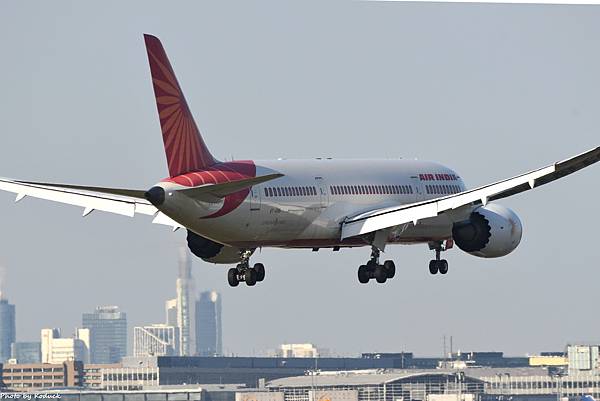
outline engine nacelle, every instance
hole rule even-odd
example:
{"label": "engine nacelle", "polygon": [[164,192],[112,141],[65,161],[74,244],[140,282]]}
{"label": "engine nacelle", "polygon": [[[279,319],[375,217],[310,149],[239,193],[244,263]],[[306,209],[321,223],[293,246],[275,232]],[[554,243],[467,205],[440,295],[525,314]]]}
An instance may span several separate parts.
{"label": "engine nacelle", "polygon": [[190,251],[196,256],[208,262],[215,263],[228,264],[237,263],[241,260],[240,255],[240,249],[217,243],[188,230],[187,233],[187,240]]}
{"label": "engine nacelle", "polygon": [[518,216],[510,209],[497,204],[489,204],[473,211],[468,220],[456,223],[453,226],[452,232],[454,241],[459,248],[464,251],[473,255],[486,258],[491,258],[504,256],[512,252],[519,245],[522,235],[522,225]]}

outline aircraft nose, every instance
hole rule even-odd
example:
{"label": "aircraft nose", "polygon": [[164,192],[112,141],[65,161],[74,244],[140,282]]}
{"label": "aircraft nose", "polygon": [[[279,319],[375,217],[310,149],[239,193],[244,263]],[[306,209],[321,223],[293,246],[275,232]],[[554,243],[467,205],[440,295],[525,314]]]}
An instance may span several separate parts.
{"label": "aircraft nose", "polygon": [[152,204],[157,207],[163,204],[165,199],[165,193],[164,189],[158,186],[154,186],[144,193],[146,199]]}

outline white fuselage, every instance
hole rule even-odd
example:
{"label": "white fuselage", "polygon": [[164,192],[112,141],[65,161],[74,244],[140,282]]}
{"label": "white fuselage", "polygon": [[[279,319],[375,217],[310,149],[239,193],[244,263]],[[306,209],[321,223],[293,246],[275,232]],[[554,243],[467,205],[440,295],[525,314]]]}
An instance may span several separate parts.
{"label": "white fuselage", "polygon": [[[306,160],[281,160],[255,161],[257,176],[280,172],[285,176],[252,187],[247,197],[234,209],[218,217],[206,217],[223,207],[223,202],[209,203],[194,200],[169,189],[182,189],[180,185],[170,182],[159,183],[167,193],[167,201],[160,209],[171,218],[200,235],[223,244],[242,248],[271,247],[298,247],[309,248],[369,245],[359,238],[344,241],[340,241],[340,227],[345,218],[373,209],[412,203],[440,197],[465,190],[464,182],[454,171],[438,163],[412,160],[350,160],[310,159]],[[408,224],[402,228],[389,233],[388,243],[408,243],[437,241],[451,238],[453,216],[445,215],[437,218],[425,220],[416,225]]]}

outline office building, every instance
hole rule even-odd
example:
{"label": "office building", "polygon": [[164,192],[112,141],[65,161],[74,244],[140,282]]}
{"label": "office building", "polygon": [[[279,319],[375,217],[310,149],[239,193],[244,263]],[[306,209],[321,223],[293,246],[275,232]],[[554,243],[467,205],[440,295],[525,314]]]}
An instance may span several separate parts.
{"label": "office building", "polygon": [[177,299],[173,299],[167,300],[165,303],[165,308],[166,316],[165,323],[170,326],[179,327],[177,321]]}
{"label": "office building", "polygon": [[126,313],[119,311],[118,306],[101,306],[91,313],[84,313],[82,317],[82,327],[90,329],[91,341],[90,355],[91,363],[100,364],[118,363],[127,353],[127,326]]}
{"label": "office building", "polygon": [[75,335],[71,338],[61,338],[59,329],[51,328],[41,330],[41,359],[42,363],[55,364],[71,361],[78,361],[84,363],[89,363],[90,355],[90,329],[77,329]]}
{"label": "office building", "polygon": [[66,361],[61,363],[27,364],[4,364],[2,367],[2,374],[1,381],[4,389],[12,391],[30,391],[60,387],[78,387],[82,385],[83,371],[83,364],[78,361]]}
{"label": "office building", "polygon": [[196,327],[196,354],[200,356],[217,356],[222,355],[222,334],[221,311],[221,295],[215,291],[208,291],[201,293],[196,305],[196,317],[195,321]]}
{"label": "office building", "polygon": [[589,374],[596,375],[600,374],[600,345],[567,345],[567,354],[569,374]]}
{"label": "office building", "polygon": [[8,300],[3,297],[0,292],[0,363],[3,363],[11,357],[11,344],[16,341],[15,306],[8,303]]}
{"label": "office building", "polygon": [[41,362],[41,342],[15,342],[11,344],[11,359],[15,360],[18,364],[33,364]]}
{"label": "office building", "polygon": [[153,325],[140,327],[134,327],[134,348],[133,355],[137,357],[152,356],[176,356],[179,349],[179,331],[177,327],[163,324],[157,324]]}
{"label": "office building", "polygon": [[290,358],[317,358],[322,356],[318,348],[312,344],[308,343],[303,344],[281,344],[275,352],[275,357]]}

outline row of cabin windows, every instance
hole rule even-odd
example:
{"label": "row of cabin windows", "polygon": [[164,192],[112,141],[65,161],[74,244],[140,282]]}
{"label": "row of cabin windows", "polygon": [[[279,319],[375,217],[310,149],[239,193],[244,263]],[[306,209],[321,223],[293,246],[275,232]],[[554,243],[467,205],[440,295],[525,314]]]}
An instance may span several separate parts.
{"label": "row of cabin windows", "polygon": [[387,195],[392,194],[413,194],[412,186],[408,185],[344,185],[340,186],[330,186],[331,193],[334,195],[346,195],[377,194],[383,194]]}
{"label": "row of cabin windows", "polygon": [[441,185],[426,185],[426,190],[427,194],[453,194],[461,192],[460,186],[456,185],[443,184]]}
{"label": "row of cabin windows", "polygon": [[266,197],[272,197],[276,196],[280,197],[301,196],[316,196],[317,192],[316,188],[312,186],[304,186],[300,187],[265,187],[264,192]]}

